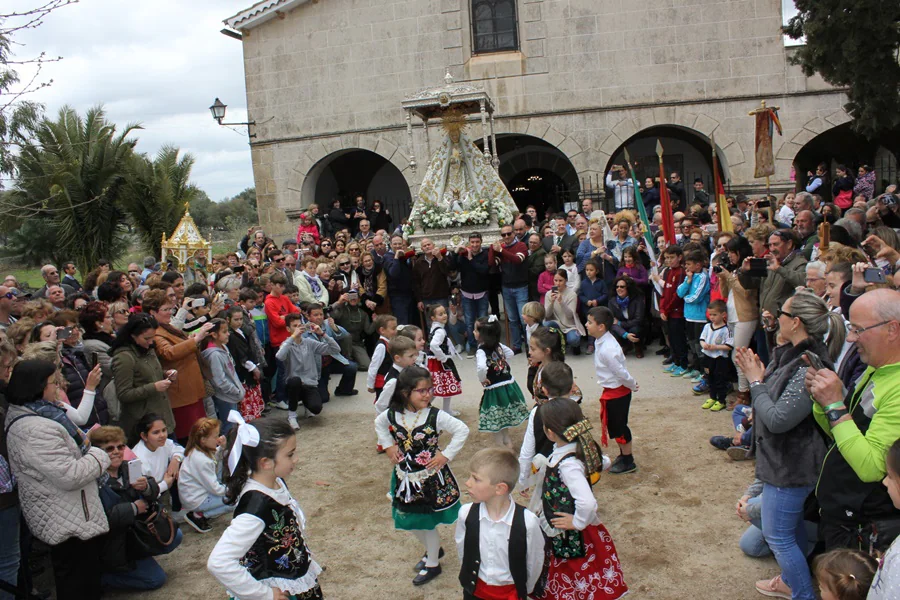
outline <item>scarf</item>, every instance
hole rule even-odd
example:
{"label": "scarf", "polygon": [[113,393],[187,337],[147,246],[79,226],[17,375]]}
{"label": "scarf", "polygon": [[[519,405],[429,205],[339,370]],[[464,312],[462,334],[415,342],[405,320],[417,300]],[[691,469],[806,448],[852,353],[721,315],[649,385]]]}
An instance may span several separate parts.
{"label": "scarf", "polygon": [[316,296],[320,295],[321,291],[321,280],[316,276],[310,276],[308,273],[304,273],[305,278],[310,285],[313,293]]}
{"label": "scarf", "polygon": [[84,340],[95,340],[100,341],[106,344],[111,347],[115,341],[115,337],[108,333],[101,331],[95,331],[97,332],[84,333]]}
{"label": "scarf", "polygon": [[630,303],[630,298],[631,297],[627,296],[623,298],[616,295],[616,302],[619,307],[623,312],[623,314],[627,313],[628,308]]}
{"label": "scarf", "polygon": [[361,283],[361,287],[365,290],[367,294],[371,296],[375,295],[376,289],[375,279],[376,271],[374,267],[367,272],[363,267],[359,267],[358,274]]}
{"label": "scarf", "polygon": [[599,480],[603,465],[602,456],[596,443],[590,433],[592,426],[589,420],[585,419],[567,428],[563,433],[563,437],[565,441],[570,443],[576,441],[582,451],[584,458],[588,480],[591,486]]}
{"label": "scarf", "polygon": [[36,413],[40,416],[54,421],[62,425],[79,447],[83,456],[87,453],[90,447],[86,437],[82,431],[69,419],[64,410],[54,404],[43,399],[39,399],[25,404],[25,406]]}

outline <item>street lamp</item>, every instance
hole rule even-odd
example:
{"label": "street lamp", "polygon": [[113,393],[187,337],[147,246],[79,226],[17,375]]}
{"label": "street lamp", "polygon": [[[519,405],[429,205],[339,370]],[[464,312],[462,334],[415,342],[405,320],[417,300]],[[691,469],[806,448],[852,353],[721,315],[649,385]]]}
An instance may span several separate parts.
{"label": "street lamp", "polygon": [[220,126],[229,126],[246,125],[248,128],[248,138],[256,138],[256,133],[250,133],[249,128],[250,125],[256,125],[255,121],[242,122],[238,123],[223,123],[227,107],[227,105],[221,102],[219,98],[215,98],[214,103],[209,108],[213,118]]}

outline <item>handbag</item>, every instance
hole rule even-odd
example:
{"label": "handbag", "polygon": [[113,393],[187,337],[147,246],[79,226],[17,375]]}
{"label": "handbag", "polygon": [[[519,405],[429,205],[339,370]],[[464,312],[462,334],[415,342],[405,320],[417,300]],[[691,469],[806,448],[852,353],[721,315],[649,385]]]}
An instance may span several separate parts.
{"label": "handbag", "polygon": [[153,502],[145,515],[137,518],[129,531],[127,546],[129,558],[133,560],[156,556],[166,553],[175,540],[179,527],[174,521],[166,508],[157,502]]}

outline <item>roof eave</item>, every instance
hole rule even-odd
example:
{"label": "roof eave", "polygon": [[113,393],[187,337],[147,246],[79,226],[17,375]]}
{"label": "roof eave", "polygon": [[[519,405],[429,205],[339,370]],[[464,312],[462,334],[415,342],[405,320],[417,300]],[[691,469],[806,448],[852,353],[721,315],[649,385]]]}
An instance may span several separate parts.
{"label": "roof eave", "polygon": [[279,15],[287,12],[310,0],[263,0],[242,11],[228,18],[223,21],[227,26],[236,31],[243,31],[252,29],[274,18]]}

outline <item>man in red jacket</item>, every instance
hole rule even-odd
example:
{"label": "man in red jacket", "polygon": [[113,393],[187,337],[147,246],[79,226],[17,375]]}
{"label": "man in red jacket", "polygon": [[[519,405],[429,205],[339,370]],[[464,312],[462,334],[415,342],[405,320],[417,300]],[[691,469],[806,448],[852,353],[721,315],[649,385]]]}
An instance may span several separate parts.
{"label": "man in red jacket", "polygon": [[[528,249],[525,243],[514,236],[512,225],[504,225],[501,229],[501,241],[493,243],[489,250],[488,260],[489,264],[498,265],[501,271],[501,287],[505,310],[509,326],[512,350],[516,353],[521,352],[522,346],[525,342],[524,329],[521,322],[521,309],[528,301],[528,267],[525,260],[528,255]],[[526,231],[523,221],[521,227],[524,236]]]}
{"label": "man in red jacket", "polygon": [[674,244],[665,249],[664,255],[667,268],[662,281],[658,275],[654,275],[654,280],[663,284],[663,289],[660,301],[660,316],[667,333],[671,350],[670,357],[663,363],[668,365],[664,371],[675,376],[681,376],[686,372],[688,364],[686,328],[684,314],[684,300],[678,296],[677,289],[685,277],[685,271],[681,265],[683,254],[682,248]]}
{"label": "man in red jacket", "polygon": [[[271,290],[264,302],[264,309],[267,319],[269,330],[269,342],[275,352],[289,336],[289,334],[284,318],[287,314],[300,312],[298,308],[291,302],[288,296],[284,295],[284,291],[287,281],[284,275],[276,272],[270,278]],[[278,369],[275,390],[275,396],[276,406],[287,410],[287,401],[284,377],[285,371],[282,361],[276,359]]]}

